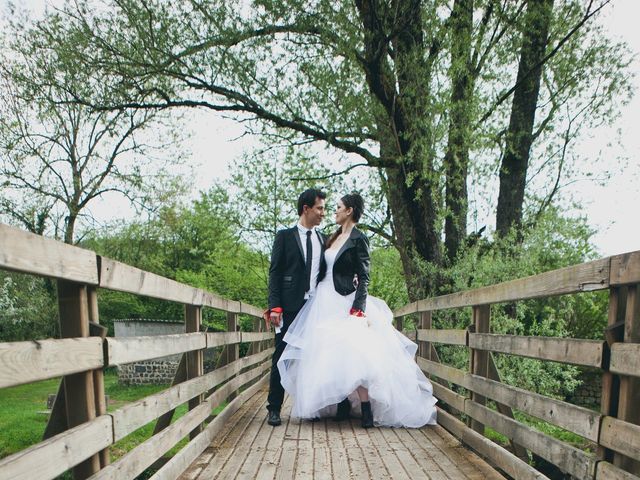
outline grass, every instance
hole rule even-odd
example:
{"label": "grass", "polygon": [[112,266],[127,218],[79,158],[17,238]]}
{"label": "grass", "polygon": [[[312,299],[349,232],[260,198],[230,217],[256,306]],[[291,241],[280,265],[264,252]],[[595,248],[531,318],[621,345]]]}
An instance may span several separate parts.
{"label": "grass", "polygon": [[[0,459],[13,454],[41,441],[49,417],[46,405],[48,394],[56,393],[60,380],[53,379],[0,390]],[[118,384],[116,371],[106,371],[105,376],[105,390],[109,398],[108,410],[113,411],[126,404],[166,389],[168,385],[127,386]],[[155,420],[133,432],[110,447],[111,462],[116,460],[150,437],[153,431]],[[172,456],[187,443],[187,439],[183,439],[166,454]],[[187,404],[178,407],[173,417],[173,421],[185,414],[187,410]],[[214,415],[223,409],[226,403],[214,410]]]}

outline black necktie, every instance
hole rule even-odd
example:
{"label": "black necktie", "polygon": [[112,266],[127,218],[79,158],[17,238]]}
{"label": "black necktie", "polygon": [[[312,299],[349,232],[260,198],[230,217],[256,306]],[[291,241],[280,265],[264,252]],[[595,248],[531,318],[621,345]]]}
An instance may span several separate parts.
{"label": "black necktie", "polygon": [[305,292],[309,291],[310,289],[311,269],[313,252],[312,251],[311,231],[307,231],[306,234],[307,235],[306,242],[306,281]]}

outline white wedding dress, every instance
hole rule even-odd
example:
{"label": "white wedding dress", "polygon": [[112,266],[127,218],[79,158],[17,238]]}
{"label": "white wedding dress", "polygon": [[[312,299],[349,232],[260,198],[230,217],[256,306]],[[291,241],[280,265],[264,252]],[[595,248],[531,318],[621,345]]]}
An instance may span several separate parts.
{"label": "white wedding dress", "polygon": [[332,272],[337,250],[329,248],[326,252],[327,275],[318,285],[315,295],[305,304],[283,338],[288,343],[278,363],[282,386],[293,399],[292,417],[311,419],[335,414],[335,405],[348,396],[355,411],[359,410],[359,402],[356,390],[359,385],[368,389],[375,424],[380,426],[415,427],[436,423],[436,409],[431,384],[413,360],[417,346],[392,326],[392,312],[383,300],[371,296],[367,297],[366,318],[348,315],[356,292],[344,297],[334,290]]}

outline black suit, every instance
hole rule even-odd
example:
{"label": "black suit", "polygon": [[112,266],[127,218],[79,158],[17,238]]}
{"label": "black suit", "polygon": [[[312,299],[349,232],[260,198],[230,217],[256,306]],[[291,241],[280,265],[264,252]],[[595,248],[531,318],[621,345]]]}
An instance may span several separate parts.
{"label": "black suit", "polygon": [[[304,253],[297,226],[277,232],[272,250],[269,274],[268,300],[269,308],[281,307],[283,311],[281,327],[281,332],[275,335],[275,349],[272,359],[272,366],[270,378],[270,387],[268,399],[268,410],[280,411],[284,396],[284,390],[281,384],[277,363],[286,346],[283,337],[299,311],[305,303],[306,267]],[[325,239],[323,235],[316,231],[317,237],[321,246],[320,255],[320,268],[322,272],[324,261],[324,249]],[[317,282],[315,278],[310,282]]]}
{"label": "black suit", "polygon": [[[337,254],[333,267],[333,280],[335,291],[344,296],[348,295],[355,291],[357,291],[351,308],[365,311],[370,277],[369,273],[370,269],[370,259],[369,242],[368,237],[359,230],[354,227],[348,239],[341,247]],[[322,280],[326,274],[326,263],[322,262],[320,268],[320,272],[318,277],[318,281]]]}

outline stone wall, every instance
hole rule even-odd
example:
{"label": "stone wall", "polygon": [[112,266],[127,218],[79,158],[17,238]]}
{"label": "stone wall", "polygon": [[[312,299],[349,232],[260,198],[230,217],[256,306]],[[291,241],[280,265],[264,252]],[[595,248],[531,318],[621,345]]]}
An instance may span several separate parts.
{"label": "stone wall", "polygon": [[[182,355],[172,355],[165,357],[122,365],[118,367],[118,378],[120,383],[131,385],[160,384],[169,384],[173,379]],[[185,327],[183,322],[137,319],[119,320],[114,321],[115,337],[118,338],[140,336],[147,336],[177,334],[184,333]]]}
{"label": "stone wall", "polygon": [[600,372],[596,371],[584,371],[579,378],[582,382],[567,400],[576,405],[583,406],[583,407],[599,409],[601,398],[602,381]]}
{"label": "stone wall", "polygon": [[170,384],[174,377],[179,363],[175,361],[164,361],[160,359],[122,365],[118,367],[118,378],[120,383],[130,385],[166,384]]}

